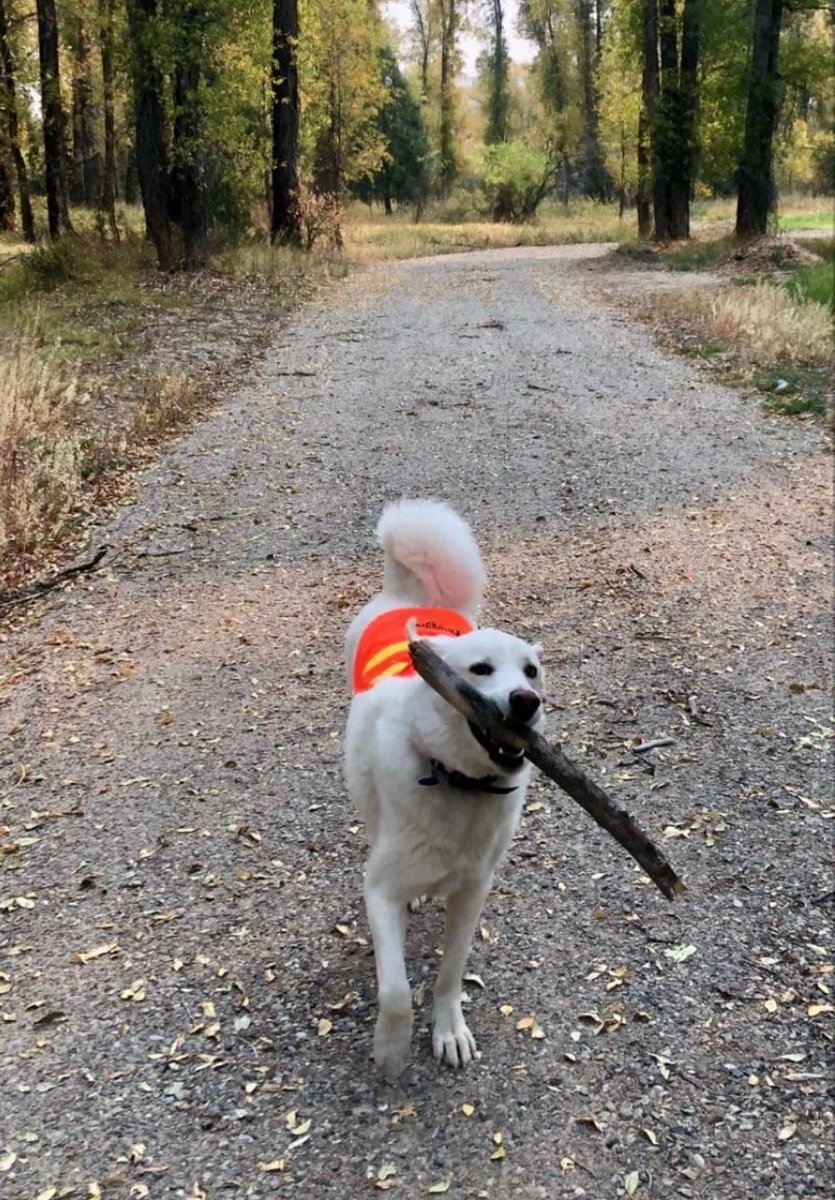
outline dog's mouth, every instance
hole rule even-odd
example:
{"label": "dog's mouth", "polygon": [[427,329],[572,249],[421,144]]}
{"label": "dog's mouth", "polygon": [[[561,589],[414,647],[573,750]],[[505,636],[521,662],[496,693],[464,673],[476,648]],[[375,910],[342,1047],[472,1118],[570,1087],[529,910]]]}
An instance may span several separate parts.
{"label": "dog's mouth", "polygon": [[474,737],[488,754],[492,762],[506,772],[511,772],[520,768],[524,761],[524,751],[513,746],[509,746],[492,738],[472,722],[468,721],[469,728]]}

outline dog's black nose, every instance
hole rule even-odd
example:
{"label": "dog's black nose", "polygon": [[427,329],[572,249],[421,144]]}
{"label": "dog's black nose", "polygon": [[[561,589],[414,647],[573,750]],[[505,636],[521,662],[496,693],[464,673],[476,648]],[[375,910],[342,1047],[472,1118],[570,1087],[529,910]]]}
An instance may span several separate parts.
{"label": "dog's black nose", "polygon": [[528,689],[519,688],[512,691],[509,696],[510,709],[513,716],[522,720],[529,720],[537,711],[541,703],[540,698],[536,693]]}

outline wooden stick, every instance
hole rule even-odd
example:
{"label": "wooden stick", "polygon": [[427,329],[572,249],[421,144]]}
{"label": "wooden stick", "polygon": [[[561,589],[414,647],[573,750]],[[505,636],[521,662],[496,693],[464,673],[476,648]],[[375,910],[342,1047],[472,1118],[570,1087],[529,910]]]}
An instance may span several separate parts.
{"label": "wooden stick", "polygon": [[419,675],[458,711],[493,738],[507,745],[523,749],[526,756],[574,800],[634,858],[665,896],[671,900],[685,891],[685,886],[672,867],[626,811],[618,808],[606,793],[563,754],[562,750],[551,744],[536,731],[511,718],[506,718],[494,702],[480,693],[445,663],[426,641],[412,639],[409,646],[412,662]]}
{"label": "wooden stick", "polygon": [[63,569],[48,579],[35,582],[22,591],[5,599],[0,599],[0,610],[4,610],[19,604],[35,600],[69,580],[80,575],[89,573],[95,570],[108,551],[109,546],[103,546],[88,560],[79,564]]}

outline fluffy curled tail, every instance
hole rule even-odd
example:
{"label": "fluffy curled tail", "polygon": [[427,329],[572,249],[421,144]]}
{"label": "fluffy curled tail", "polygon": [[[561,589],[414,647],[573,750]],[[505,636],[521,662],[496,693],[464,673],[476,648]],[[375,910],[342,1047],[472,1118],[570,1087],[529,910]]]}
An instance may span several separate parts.
{"label": "fluffy curled tail", "polygon": [[376,531],[385,551],[384,593],[396,599],[422,604],[451,608],[473,615],[481,600],[486,580],[485,570],[472,532],[462,518],[444,503],[432,500],[404,500],[387,505],[378,523]]}

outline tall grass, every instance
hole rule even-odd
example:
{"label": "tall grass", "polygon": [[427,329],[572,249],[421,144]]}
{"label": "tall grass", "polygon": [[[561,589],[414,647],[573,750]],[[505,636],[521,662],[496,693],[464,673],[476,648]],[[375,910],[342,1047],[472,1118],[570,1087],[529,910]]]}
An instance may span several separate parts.
{"label": "tall grass", "polygon": [[62,535],[77,512],[83,488],[83,449],[76,427],[77,391],[75,379],[60,374],[54,367],[41,361],[32,348],[19,341],[0,360],[0,560],[6,568],[44,547],[54,544]]}
{"label": "tall grass", "polygon": [[709,300],[713,335],[732,345],[746,361],[758,366],[768,366],[786,362],[814,366],[832,365],[833,357],[832,322],[830,313],[825,305],[811,301],[799,303],[781,286],[762,280],[750,288],[724,288]]}

